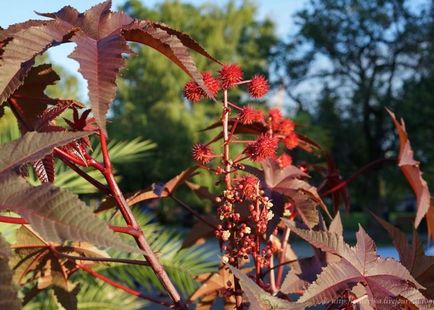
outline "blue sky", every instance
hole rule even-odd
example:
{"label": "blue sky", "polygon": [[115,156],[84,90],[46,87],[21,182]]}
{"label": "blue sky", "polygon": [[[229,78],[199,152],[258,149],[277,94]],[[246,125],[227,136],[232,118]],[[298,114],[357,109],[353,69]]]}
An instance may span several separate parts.
{"label": "blue sky", "polygon": [[[40,17],[33,12],[54,12],[66,5],[71,5],[80,11],[82,11],[104,0],[42,0],[38,1],[32,0],[0,0],[0,26],[4,28],[12,24],[24,21],[28,19],[40,19]],[[255,0],[258,8],[258,18],[261,19],[268,17],[275,21],[277,28],[278,36],[284,36],[292,31],[294,25],[292,15],[306,4],[308,0]],[[77,76],[80,80],[80,87],[83,92],[82,99],[87,100],[86,89],[86,83],[77,72],[78,64],[67,57],[72,51],[75,46],[71,43],[50,49],[49,53],[54,62],[66,68],[66,70]],[[142,2],[149,6],[153,6],[163,1],[159,0],[142,0]],[[199,5],[210,1],[204,0],[183,0],[187,2]],[[126,0],[112,0],[113,8],[116,8],[124,3]],[[225,0],[212,1],[210,2],[221,4],[226,4]]]}

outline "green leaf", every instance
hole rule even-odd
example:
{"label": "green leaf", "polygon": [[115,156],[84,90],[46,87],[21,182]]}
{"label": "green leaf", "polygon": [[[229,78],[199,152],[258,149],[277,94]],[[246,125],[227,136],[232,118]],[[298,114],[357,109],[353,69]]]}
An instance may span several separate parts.
{"label": "green leaf", "polygon": [[6,309],[11,310],[22,309],[21,303],[17,296],[17,291],[13,283],[12,278],[13,276],[8,264],[10,253],[9,247],[7,243],[0,234],[0,309]]}
{"label": "green leaf", "polygon": [[62,242],[67,240],[82,241],[86,241],[102,247],[113,247],[125,251],[139,251],[135,248],[127,244],[110,230],[105,222],[96,217],[90,209],[74,194],[68,191],[60,189],[48,183],[36,187],[32,187],[22,178],[16,175],[10,174],[0,178],[0,210],[10,210],[19,214],[28,221],[34,230],[40,234],[43,239],[54,242]]}
{"label": "green leaf", "polygon": [[25,163],[40,159],[52,152],[52,148],[64,145],[74,140],[90,134],[90,132],[53,132],[49,133],[29,132],[25,134],[25,135],[18,139],[1,145],[0,156],[0,175],[6,171],[17,167]]}

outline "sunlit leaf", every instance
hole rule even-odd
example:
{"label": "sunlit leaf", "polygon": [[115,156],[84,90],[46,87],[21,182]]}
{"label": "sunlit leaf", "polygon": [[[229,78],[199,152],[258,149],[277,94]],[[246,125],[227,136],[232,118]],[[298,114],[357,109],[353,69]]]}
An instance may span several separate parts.
{"label": "sunlit leaf", "polygon": [[[430,194],[427,183],[422,177],[422,173],[419,166],[420,162],[415,160],[412,148],[405,128],[405,124],[403,120],[399,121],[396,118],[394,113],[388,110],[389,113],[393,121],[398,132],[400,144],[400,149],[398,159],[398,164],[402,172],[411,186],[416,195],[417,201],[417,211],[414,226],[417,228],[430,207]],[[428,223],[429,226],[434,225],[434,223]]]}
{"label": "sunlit leaf", "polygon": [[76,29],[68,25],[64,25],[56,21],[45,21],[41,23],[37,22],[33,23],[22,24],[13,31],[6,30],[6,36],[13,34],[13,38],[7,45],[3,47],[2,59],[0,61],[0,65],[2,72],[0,76],[0,104],[7,100],[12,93],[21,85],[24,79],[34,62],[34,58],[38,55],[43,53],[47,49],[52,46],[63,42],[69,38]]}
{"label": "sunlit leaf", "polygon": [[54,242],[62,242],[67,240],[87,241],[101,247],[112,247],[127,251],[135,251],[135,248],[129,245],[123,241],[108,228],[107,224],[95,216],[93,212],[74,194],[68,191],[57,188],[49,183],[46,183],[40,186],[33,187],[20,177],[12,174],[4,176],[0,179],[0,210],[10,210],[19,214],[28,221],[33,228],[46,240]]}
{"label": "sunlit leaf", "polygon": [[356,235],[357,243],[353,248],[347,245],[340,234],[327,231],[317,231],[300,229],[286,222],[294,233],[324,251],[338,255],[341,259],[335,263],[328,264],[322,271],[317,278],[303,293],[298,302],[310,305],[329,303],[338,299],[343,291],[350,290],[359,283],[363,283],[366,288],[369,302],[373,308],[390,309],[381,301],[387,299],[398,301],[401,297],[407,299],[411,302],[415,303],[422,309],[429,309],[428,304],[424,303],[426,299],[418,289],[423,288],[412,276],[408,270],[396,260],[380,258],[377,254],[374,242],[361,227]]}
{"label": "sunlit leaf", "polygon": [[0,309],[16,310],[22,308],[21,303],[17,295],[17,291],[12,280],[12,272],[9,267],[8,263],[10,255],[10,250],[8,244],[0,234]]}
{"label": "sunlit leaf", "polygon": [[50,133],[28,132],[25,135],[18,139],[1,145],[0,154],[0,174],[2,174],[9,170],[16,168],[25,163],[38,160],[51,153],[53,148],[64,145],[74,140],[90,134],[89,132],[54,132]]}

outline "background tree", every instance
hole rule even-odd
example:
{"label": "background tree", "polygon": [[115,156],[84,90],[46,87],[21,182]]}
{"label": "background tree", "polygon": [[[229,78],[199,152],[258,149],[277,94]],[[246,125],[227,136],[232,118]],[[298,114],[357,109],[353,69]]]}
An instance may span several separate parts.
{"label": "background tree", "polygon": [[[401,114],[397,99],[402,95],[402,83],[410,77],[419,79],[424,61],[424,56],[429,38],[427,31],[430,20],[429,11],[415,7],[411,1],[399,0],[376,1],[360,0],[312,0],[308,6],[296,14],[298,32],[285,43],[281,44],[276,60],[277,72],[280,73],[279,81],[284,84],[288,94],[298,105],[298,110],[307,110],[313,115],[314,123],[330,131],[335,145],[330,148],[344,174],[348,175],[367,163],[377,159],[384,158],[388,151],[396,151],[395,144],[391,140],[392,126],[384,108],[389,107],[396,110]],[[356,200],[380,207],[386,192],[378,169],[358,181]],[[413,136],[418,136],[417,132],[409,132]]]}
{"label": "background tree", "polygon": [[[151,49],[133,45],[133,49],[139,56],[131,59],[119,83],[119,93],[113,108],[113,122],[109,127],[110,136],[126,139],[140,135],[155,142],[157,147],[152,156],[143,162],[123,168],[122,173],[125,177],[123,185],[128,190],[141,188],[157,181],[166,181],[187,167],[192,164],[191,149],[195,141],[205,141],[209,133],[201,132],[219,112],[215,105],[203,103],[192,106],[183,98],[182,89],[188,78],[182,71]],[[250,1],[243,1],[237,6],[234,1],[229,1],[224,7],[209,3],[199,6],[195,6],[178,1],[166,1],[153,8],[147,7],[139,0],[130,0],[121,8],[128,14],[138,18],[159,20],[189,34],[207,49],[211,55],[224,62],[235,62],[243,68],[246,76],[250,76],[254,73],[268,74],[270,50],[276,40],[273,23],[269,20],[261,21],[256,20],[256,6]],[[201,70],[214,71],[218,69],[214,64],[209,63],[202,58],[196,57],[197,65]],[[213,187],[212,179],[201,175],[201,183]]]}

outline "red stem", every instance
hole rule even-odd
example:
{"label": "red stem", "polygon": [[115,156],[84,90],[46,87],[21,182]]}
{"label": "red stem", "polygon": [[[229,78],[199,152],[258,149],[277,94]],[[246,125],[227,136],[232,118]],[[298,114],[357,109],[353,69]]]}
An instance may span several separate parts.
{"label": "red stem", "polygon": [[62,155],[63,154],[57,153],[58,157],[69,167],[86,180],[91,184],[95,186],[99,190],[107,195],[111,195],[111,192],[109,188],[95,179],[75,165],[67,158]]}
{"label": "red stem", "polygon": [[133,295],[149,301],[172,309],[172,305],[163,301],[158,300],[153,298],[154,297],[147,296],[138,291],[135,290],[127,287],[104,276],[98,273],[85,265],[81,264],[77,264],[78,267],[84,271],[97,278],[112,286],[122,290],[131,295]]}
{"label": "red stem", "polygon": [[229,117],[228,98],[228,94],[227,90],[224,90],[223,114],[222,116],[223,136],[224,142],[223,159],[223,163],[225,166],[225,181],[226,187],[229,191],[232,187],[231,182],[231,177],[230,173],[231,169],[231,164],[229,160],[230,159],[229,140],[229,132],[228,128],[229,122]]}
{"label": "red stem", "polygon": [[[100,139],[102,155],[103,155],[104,166],[101,171],[106,179],[112,195],[115,200],[124,219],[129,227],[131,227],[137,231],[137,235],[134,237],[139,248],[144,251],[145,255],[143,255],[169,295],[171,299],[175,302],[175,306],[180,309],[187,309],[177,290],[171,281],[166,272],[151,248],[144,236],[142,229],[138,224],[125,198],[119,188],[113,174],[107,147],[107,142],[105,134],[100,129]],[[94,162],[95,167],[98,167],[98,163]]]}
{"label": "red stem", "polygon": [[[29,222],[23,218],[18,217],[0,216],[0,222],[4,223],[25,225],[29,224]],[[116,232],[128,234],[134,236],[137,234],[133,228],[129,227],[124,227],[112,225],[108,225],[110,229]]]}
{"label": "red stem", "polygon": [[60,158],[62,158],[66,159],[75,164],[81,166],[86,167],[87,165],[84,161],[76,157],[69,154],[61,149],[57,147],[55,149],[54,147],[53,153]]}
{"label": "red stem", "polygon": [[357,178],[357,177],[376,166],[386,162],[396,162],[396,159],[392,159],[382,158],[380,159],[374,160],[358,170],[346,180],[329,190],[324,193],[321,193],[322,196],[327,196],[340,189],[347,186],[348,184]]}
{"label": "red stem", "polygon": [[288,241],[290,233],[290,229],[287,227],[285,227],[284,232],[283,238],[281,243],[281,247],[282,251],[279,257],[279,261],[276,278],[276,288],[280,288],[282,280],[283,272],[283,268],[285,266],[281,263],[284,263],[285,259],[286,251],[288,245]]}
{"label": "red stem", "polygon": [[14,224],[20,224],[25,225],[23,224],[28,224],[28,223],[25,219],[18,217],[0,216],[0,222]]}
{"label": "red stem", "polygon": [[97,262],[121,263],[137,265],[142,265],[149,266],[148,262],[143,261],[133,260],[129,259],[117,258],[93,257],[78,256],[70,255],[66,254],[57,250],[58,249],[79,252],[80,250],[79,248],[64,246],[66,247],[60,246],[58,247],[52,246],[50,248],[52,252],[61,257],[72,260],[90,261]]}

